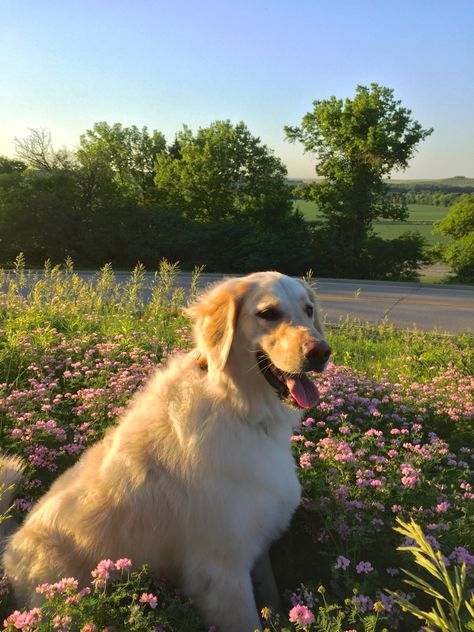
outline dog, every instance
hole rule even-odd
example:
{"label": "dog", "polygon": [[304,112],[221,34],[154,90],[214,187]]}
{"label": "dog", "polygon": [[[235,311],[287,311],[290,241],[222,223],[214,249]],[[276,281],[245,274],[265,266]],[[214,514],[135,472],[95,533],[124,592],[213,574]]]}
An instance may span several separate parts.
{"label": "dog", "polygon": [[[115,427],[110,428],[102,440],[86,450],[78,462],[59,477],[31,511],[21,527],[9,538],[3,556],[3,565],[18,602],[33,607],[41,600],[34,587],[71,575],[85,586],[99,559],[129,557],[136,566],[148,564],[153,574],[166,576],[192,598],[208,624],[223,632],[252,632],[261,628],[255,593],[266,606],[278,604],[278,592],[268,555],[269,545],[285,531],[300,500],[300,489],[290,445],[291,432],[300,423],[301,410],[318,405],[319,393],[305,372],[324,370],[331,351],[325,339],[315,293],[308,283],[274,272],[260,272],[243,277],[227,279],[205,290],[186,310],[194,325],[195,349],[175,355],[165,369],[158,370],[134,396]],[[3,470],[18,470],[19,464],[4,457]]]}

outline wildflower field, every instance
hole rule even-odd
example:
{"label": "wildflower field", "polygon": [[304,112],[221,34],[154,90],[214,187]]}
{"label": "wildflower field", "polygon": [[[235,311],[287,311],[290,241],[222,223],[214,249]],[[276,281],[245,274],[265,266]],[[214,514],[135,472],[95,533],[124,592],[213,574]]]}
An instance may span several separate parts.
{"label": "wildflower field", "polygon": [[[322,397],[317,409],[306,411],[292,441],[304,499],[287,535],[275,546],[272,555],[278,581],[287,598],[288,621],[280,620],[265,608],[262,613],[268,630],[359,631],[473,630],[474,519],[473,338],[470,334],[454,336],[399,331],[385,324],[374,326],[349,320],[328,328],[334,361],[323,375],[314,375]],[[151,285],[138,266],[127,284],[116,286],[111,268],[106,265],[93,281],[82,281],[69,262],[61,268],[47,267],[37,279],[25,270],[21,256],[14,271],[0,277],[0,438],[2,451],[20,455],[27,464],[27,474],[12,510],[19,521],[54,480],[112,425],[131,395],[169,355],[190,347],[190,328],[180,311],[185,301],[184,292],[175,286],[177,267],[163,262]],[[2,619],[7,630],[143,630],[192,632],[207,631],[190,602],[165,580],[153,582],[144,569],[133,568],[133,560],[98,560],[89,586],[78,586],[73,577],[37,589],[45,595],[45,606],[29,611],[12,609],[6,577],[0,580]],[[146,282],[148,301],[142,298]]]}

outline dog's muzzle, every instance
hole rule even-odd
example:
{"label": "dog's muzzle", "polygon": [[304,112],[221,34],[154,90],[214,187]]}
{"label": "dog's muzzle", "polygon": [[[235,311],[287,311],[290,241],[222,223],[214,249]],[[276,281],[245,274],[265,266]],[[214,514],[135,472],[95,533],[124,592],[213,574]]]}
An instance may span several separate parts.
{"label": "dog's muzzle", "polygon": [[291,373],[283,371],[274,365],[267,354],[263,350],[257,351],[257,360],[259,368],[261,372],[267,381],[277,392],[279,396],[283,399],[289,396],[302,408],[310,408],[316,406],[319,402],[320,398],[318,390],[316,386],[304,372],[300,373]]}

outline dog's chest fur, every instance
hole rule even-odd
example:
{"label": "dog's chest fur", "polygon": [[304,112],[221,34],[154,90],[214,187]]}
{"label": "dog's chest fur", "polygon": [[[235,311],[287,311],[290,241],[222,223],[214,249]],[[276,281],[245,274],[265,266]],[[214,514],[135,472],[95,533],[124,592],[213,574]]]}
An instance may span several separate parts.
{"label": "dog's chest fur", "polygon": [[[230,402],[216,404],[202,373],[185,371],[189,378],[181,382],[180,387],[170,390],[169,385],[176,383],[173,375],[175,370],[181,370],[189,361],[180,358],[165,372],[157,375],[154,382],[140,398],[138,414],[139,419],[148,418],[148,431],[158,437],[149,447],[154,459],[172,474],[173,485],[164,491],[163,480],[157,481],[161,494],[173,491],[170,503],[188,507],[186,513],[193,526],[193,538],[200,543],[225,542],[227,548],[235,548],[235,554],[243,555],[250,560],[287,528],[293,513],[300,501],[300,488],[290,447],[290,434],[298,416],[284,406],[277,400],[255,418],[247,418]],[[124,455],[131,450],[125,445],[117,453]],[[134,423],[122,426],[125,436]],[[148,415],[144,409],[148,403],[150,407]],[[179,497],[185,489],[185,497]]]}
{"label": "dog's chest fur", "polygon": [[293,513],[300,501],[300,488],[287,436],[285,442],[279,441],[278,433],[269,434],[260,426],[251,428],[240,427],[232,433],[223,428],[222,441],[217,436],[214,466],[220,473],[214,480],[208,480],[209,487],[213,488],[214,506],[220,507],[224,527],[228,534],[247,547],[249,541],[255,543],[257,550],[266,547],[287,528]]}

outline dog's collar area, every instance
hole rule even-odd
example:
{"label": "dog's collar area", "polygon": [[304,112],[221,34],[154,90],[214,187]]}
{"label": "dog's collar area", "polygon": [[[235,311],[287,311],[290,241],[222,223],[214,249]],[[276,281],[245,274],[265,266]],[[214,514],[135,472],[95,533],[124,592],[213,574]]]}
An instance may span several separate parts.
{"label": "dog's collar area", "polygon": [[310,408],[316,406],[319,402],[319,393],[316,386],[308,377],[305,373],[289,373],[281,370],[272,363],[269,357],[262,349],[256,352],[258,367],[269,384],[277,393],[280,398],[284,399],[290,396],[301,408]]}

